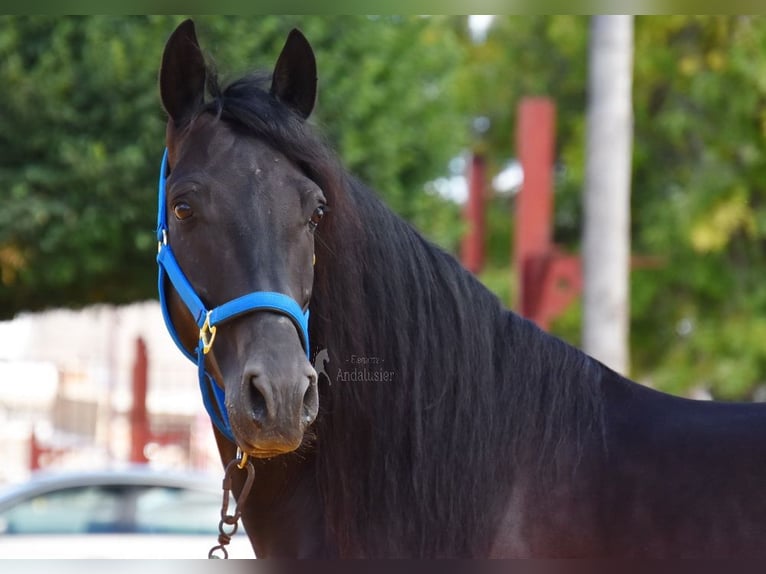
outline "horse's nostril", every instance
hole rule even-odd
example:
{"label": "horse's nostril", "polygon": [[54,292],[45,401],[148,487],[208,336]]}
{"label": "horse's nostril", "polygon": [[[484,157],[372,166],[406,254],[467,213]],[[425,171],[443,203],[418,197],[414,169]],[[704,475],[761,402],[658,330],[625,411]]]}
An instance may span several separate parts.
{"label": "horse's nostril", "polygon": [[267,403],[263,393],[259,387],[258,375],[250,377],[249,393],[250,391],[250,406],[252,417],[257,427],[262,427],[266,423],[268,415]]}
{"label": "horse's nostril", "polygon": [[318,410],[318,402],[317,379],[316,375],[309,376],[309,384],[303,396],[303,404],[301,421],[303,425],[307,426],[313,422],[316,417]]}

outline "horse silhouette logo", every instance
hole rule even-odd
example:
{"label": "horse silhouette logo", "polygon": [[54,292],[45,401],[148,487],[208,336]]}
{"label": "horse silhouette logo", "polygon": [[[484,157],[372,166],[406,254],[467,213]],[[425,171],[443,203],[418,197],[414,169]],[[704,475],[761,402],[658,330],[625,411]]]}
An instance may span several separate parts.
{"label": "horse silhouette logo", "polygon": [[322,348],[316,355],[314,361],[314,367],[317,373],[317,377],[324,375],[327,379],[329,384],[331,384],[332,380],[327,369],[327,365],[330,361],[328,349]]}

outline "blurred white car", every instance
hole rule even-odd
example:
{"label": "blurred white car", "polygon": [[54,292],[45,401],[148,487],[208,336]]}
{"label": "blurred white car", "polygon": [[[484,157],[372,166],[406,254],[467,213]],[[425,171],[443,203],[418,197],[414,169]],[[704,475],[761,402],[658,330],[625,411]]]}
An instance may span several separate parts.
{"label": "blurred white car", "polygon": [[[207,558],[208,552],[217,542],[222,497],[221,480],[214,477],[164,472],[142,467],[131,467],[120,470],[35,475],[30,481],[0,491],[0,558]],[[230,558],[254,558],[251,546],[241,527],[228,547]]]}

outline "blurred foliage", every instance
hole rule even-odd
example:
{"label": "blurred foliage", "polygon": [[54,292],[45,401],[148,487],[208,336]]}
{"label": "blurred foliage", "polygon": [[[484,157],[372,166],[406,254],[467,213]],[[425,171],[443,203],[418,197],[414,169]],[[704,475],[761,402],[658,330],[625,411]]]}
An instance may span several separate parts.
{"label": "blurred foliage", "polygon": [[[634,254],[654,257],[660,263],[632,271],[631,375],[678,394],[702,385],[720,398],[746,398],[766,379],[766,303],[764,235],[766,231],[766,18],[751,16],[649,16],[636,18],[634,93],[635,131],[632,205]],[[208,17],[196,18],[202,46],[217,60],[222,76],[232,78],[254,67],[271,67],[290,27],[302,27],[317,52],[321,89],[315,121],[337,149],[349,169],[376,188],[388,204],[441,245],[456,252],[462,230],[460,207],[424,190],[424,183],[445,173],[449,159],[469,149],[486,154],[491,177],[515,154],[514,130],[517,106],[522,96],[549,96],[557,105],[555,240],[571,251],[579,249],[584,155],[588,19],[580,16],[497,16],[485,41],[472,41],[464,17]],[[153,237],[156,175],[165,127],[155,84],[163,44],[180,17],[151,17],[0,17],[0,81],[4,87],[4,106],[0,114],[0,310],[6,318],[19,310],[105,301],[122,302],[154,296]],[[487,266],[480,278],[509,304],[511,300],[512,199],[492,196],[487,205]],[[578,343],[580,306],[574,305],[554,326],[554,333]],[[482,117],[487,130],[474,130]]]}
{"label": "blurred foliage", "polygon": [[153,245],[151,213],[156,207],[151,183],[163,132],[155,94],[157,44],[171,25],[170,21],[130,18],[1,17],[0,22],[0,82],[3,86],[3,108],[0,114],[0,187],[3,191],[0,218],[0,309],[5,317],[19,310],[58,305],[76,305],[92,301],[127,301],[151,296],[152,277],[146,266]]}
{"label": "blurred foliage", "polygon": [[766,184],[766,130],[766,18],[722,16],[638,19],[636,42],[636,77],[635,82],[636,146],[633,187],[634,251],[661,255],[667,263],[658,269],[633,274],[633,356],[637,367],[653,364],[653,377],[658,385],[678,392],[693,384],[706,386],[716,396],[731,398],[748,396],[766,377],[766,348],[762,343],[766,305],[766,286],[762,278],[766,263],[764,248]]}
{"label": "blurred foliage", "polygon": [[[631,345],[633,375],[661,388],[682,394],[694,386],[703,387],[719,398],[747,398],[766,381],[766,297],[764,235],[766,231],[766,18],[746,16],[654,16],[636,18],[634,91],[635,131],[632,203],[633,253],[652,257],[660,263],[634,269],[632,276]],[[492,129],[476,144],[499,163],[506,159],[519,98],[526,95],[548,95],[557,103],[556,240],[572,251],[578,248],[580,236],[580,197],[583,179],[587,48],[587,19],[574,16],[497,18],[486,43],[469,48],[471,68],[462,70],[466,80],[476,74],[480,81],[465,94],[464,105],[476,104],[472,112],[490,117]],[[579,306],[575,306],[554,324],[554,332],[575,343],[579,340]],[[502,76],[495,91],[490,87],[497,76]]]}
{"label": "blurred foliage", "polygon": [[[4,104],[0,117],[0,313],[6,318],[19,311],[106,301],[118,303],[155,297],[154,238],[157,169],[164,141],[164,120],[155,83],[164,42],[181,17],[0,17],[0,82],[4,87]],[[467,134],[454,92],[462,52],[458,36],[441,18],[340,16],[326,17],[210,17],[195,18],[202,47],[216,63],[222,77],[232,79],[254,68],[271,68],[291,27],[299,26],[312,41],[319,64],[320,92],[315,121],[338,150],[350,170],[379,189],[389,204],[419,227],[430,228],[432,238],[451,247],[459,240],[459,208],[435,195],[422,193],[424,182],[439,175],[448,161],[467,144]]]}

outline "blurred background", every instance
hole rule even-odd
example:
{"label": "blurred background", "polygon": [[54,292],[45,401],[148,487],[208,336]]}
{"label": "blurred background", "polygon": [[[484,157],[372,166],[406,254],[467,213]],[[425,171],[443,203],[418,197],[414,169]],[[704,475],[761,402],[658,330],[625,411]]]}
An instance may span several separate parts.
{"label": "blurred background", "polygon": [[[1,17],[0,24],[0,319],[0,442],[3,454],[0,484],[22,481],[36,468],[93,468],[143,460],[154,466],[219,471],[220,466],[197,388],[195,369],[175,348],[165,330],[156,301],[155,234],[157,172],[164,143],[164,122],[156,82],[163,44],[181,16]],[[388,205],[439,245],[462,259],[508,306],[518,309],[518,271],[513,264],[517,221],[516,198],[525,175],[518,159],[518,109],[524,98],[545,97],[555,108],[551,235],[563,253],[579,254],[582,238],[590,18],[574,16],[195,17],[202,47],[218,62],[220,75],[234,79],[251,68],[271,67],[291,27],[300,27],[315,47],[319,70],[319,100],[313,121],[335,147],[349,169],[376,188]],[[636,16],[633,35],[631,250],[639,262],[630,273],[629,330],[630,377],[671,393],[731,400],[758,400],[766,379],[766,145],[766,18],[755,16]],[[546,327],[577,346],[581,342],[582,306],[577,296]],[[473,225],[469,198],[472,185],[480,190],[481,233],[467,252],[466,238]]]}

